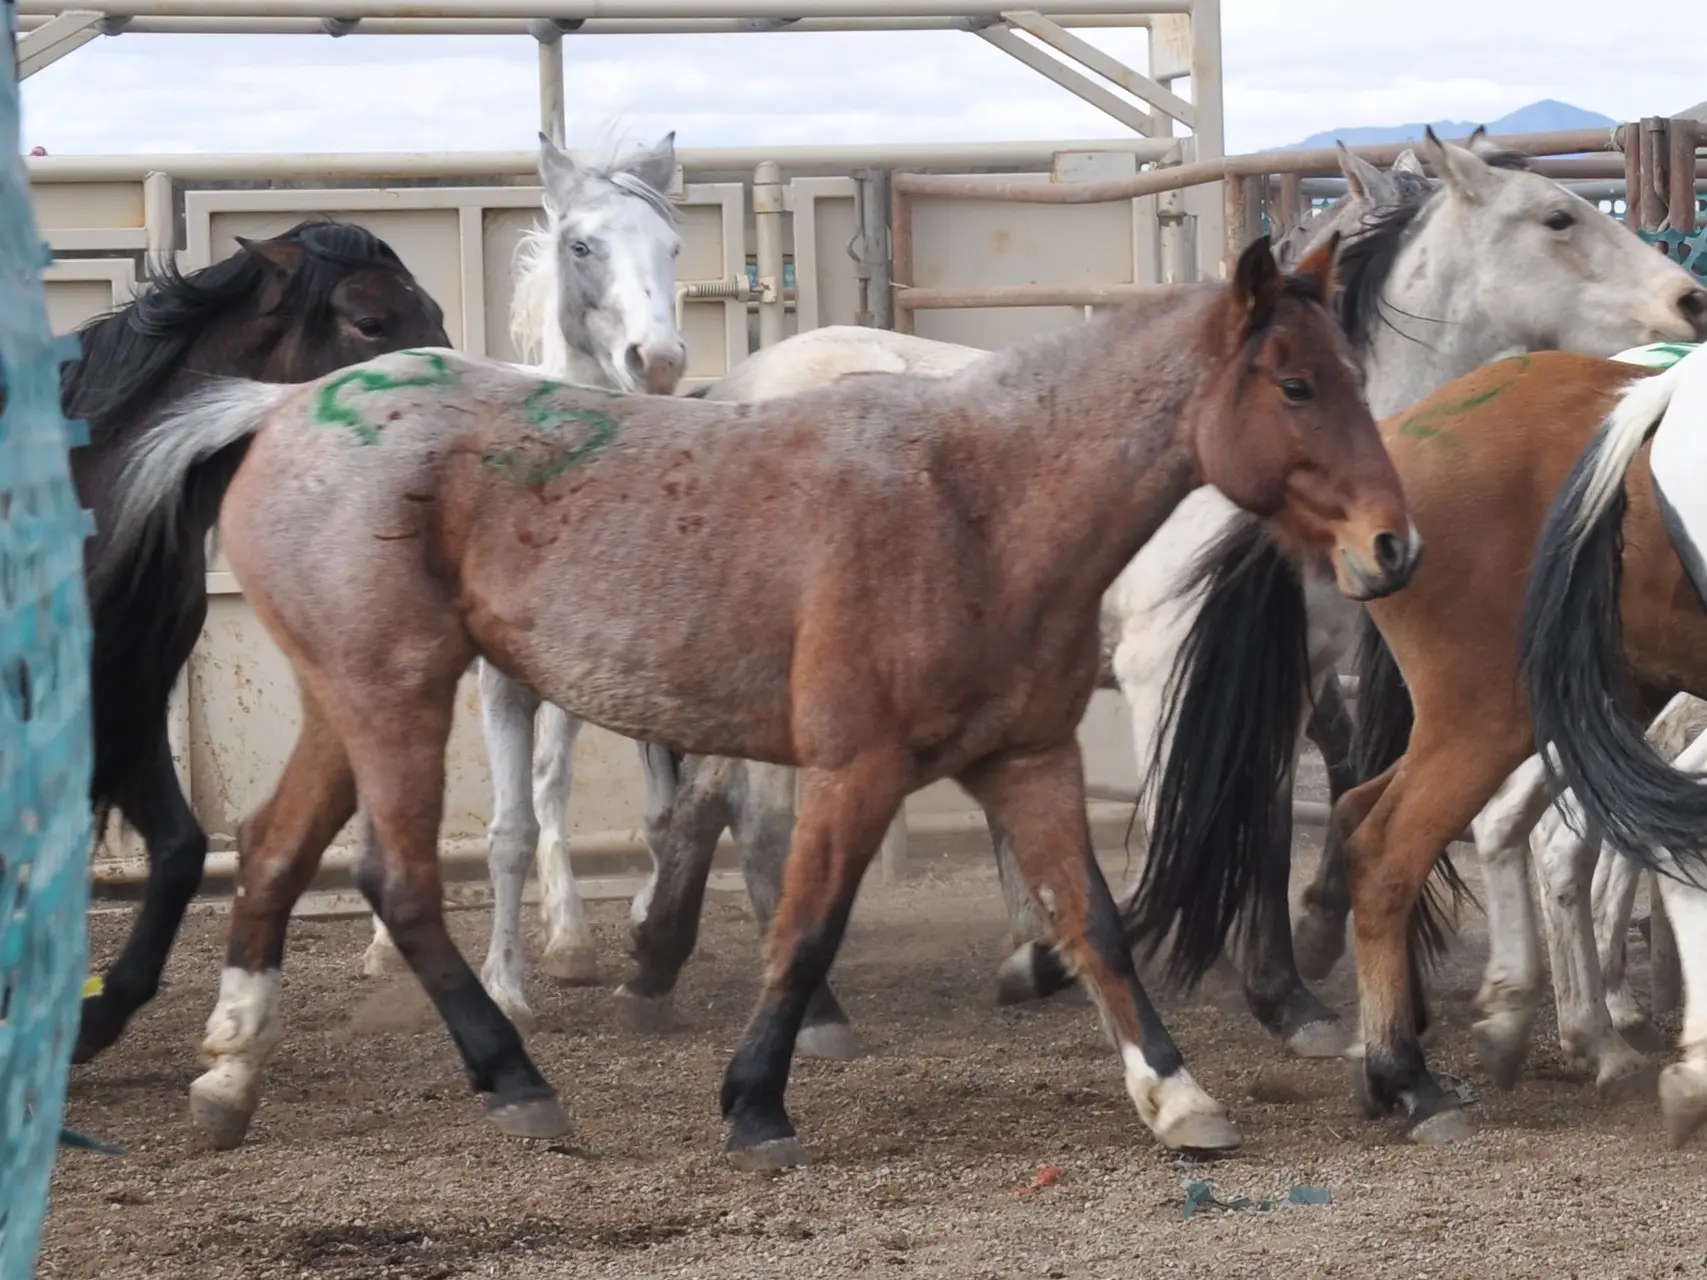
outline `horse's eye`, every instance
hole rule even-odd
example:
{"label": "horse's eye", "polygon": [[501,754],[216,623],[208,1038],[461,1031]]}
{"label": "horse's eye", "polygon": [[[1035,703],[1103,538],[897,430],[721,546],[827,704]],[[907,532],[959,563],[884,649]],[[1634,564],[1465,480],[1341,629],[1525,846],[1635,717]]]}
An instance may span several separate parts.
{"label": "horse's eye", "polygon": [[570,245],[571,253],[577,258],[584,259],[591,255],[591,247],[583,240],[573,240]]}
{"label": "horse's eye", "polygon": [[1553,231],[1558,232],[1566,231],[1576,223],[1576,218],[1569,212],[1561,210],[1553,213],[1544,220],[1544,226]]}
{"label": "horse's eye", "polygon": [[1311,387],[1305,380],[1294,378],[1282,380],[1280,384],[1281,389],[1287,400],[1294,402],[1301,402],[1309,400],[1312,395]]}
{"label": "horse's eye", "polygon": [[373,317],[362,317],[355,322],[355,326],[362,335],[371,338],[380,337],[384,332],[384,325],[382,321]]}

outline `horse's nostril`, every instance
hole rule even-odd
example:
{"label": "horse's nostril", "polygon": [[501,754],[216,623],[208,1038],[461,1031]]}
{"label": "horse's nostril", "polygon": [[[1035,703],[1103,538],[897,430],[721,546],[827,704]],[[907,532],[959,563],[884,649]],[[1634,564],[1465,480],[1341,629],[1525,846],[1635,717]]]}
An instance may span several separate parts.
{"label": "horse's nostril", "polygon": [[1396,533],[1385,531],[1376,536],[1373,543],[1373,550],[1378,568],[1384,573],[1390,575],[1396,573],[1405,566],[1405,542]]}
{"label": "horse's nostril", "polygon": [[631,344],[626,351],[625,359],[628,370],[637,377],[643,377],[645,372],[645,361],[639,344]]}
{"label": "horse's nostril", "polygon": [[1679,300],[1678,307],[1682,314],[1699,328],[1707,321],[1707,291],[1696,289],[1685,293]]}

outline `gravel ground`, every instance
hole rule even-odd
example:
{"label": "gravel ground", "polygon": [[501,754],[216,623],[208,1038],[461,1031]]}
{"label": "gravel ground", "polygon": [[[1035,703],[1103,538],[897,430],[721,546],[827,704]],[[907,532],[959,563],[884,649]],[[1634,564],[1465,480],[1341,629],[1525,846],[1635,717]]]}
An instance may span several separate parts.
{"label": "gravel ground", "polygon": [[[464,1085],[451,1043],[412,981],[360,977],[366,920],[295,924],[283,991],[287,1030],[245,1147],[223,1155],[201,1150],[186,1124],[186,1096],[223,949],[223,917],[192,917],[172,962],[166,990],[115,1049],[74,1075],[67,1123],[129,1149],[124,1159],[68,1150],[59,1157],[41,1277],[411,1277],[893,1276],[1070,1278],[1147,1276],[1616,1277],[1707,1274],[1707,1148],[1665,1149],[1653,1094],[1608,1103],[1561,1064],[1549,1010],[1523,1082],[1510,1094],[1494,1093],[1466,1036],[1485,945],[1482,916],[1472,914],[1435,994],[1443,1025],[1431,1061],[1473,1086],[1478,1135],[1450,1148],[1416,1148],[1355,1112],[1342,1063],[1295,1061],[1254,1025],[1233,987],[1215,976],[1193,999],[1163,998],[1164,1013],[1198,1080],[1229,1107],[1247,1140],[1240,1153],[1213,1163],[1188,1163],[1158,1147],[1135,1117],[1089,1004],[1075,991],[1037,1008],[997,1009],[991,994],[1006,935],[999,891],[987,860],[926,860],[902,886],[866,885],[835,976],[868,1051],[856,1064],[797,1063],[789,1103],[815,1164],[778,1177],[741,1176],[723,1164],[716,1095],[722,1069],[756,992],[756,935],[739,897],[711,894],[700,948],[677,993],[686,1031],[650,1040],[624,1030],[608,990],[535,986],[534,1056],[569,1105],[577,1128],[566,1142],[526,1146],[490,1131]],[[1328,1188],[1332,1204],[1181,1214],[1185,1185],[1202,1177],[1220,1197],[1281,1198],[1296,1184]],[[622,974],[624,904],[589,907],[613,983]],[[486,915],[459,911],[452,927],[470,956],[483,952]],[[103,960],[118,946],[127,917],[107,914],[95,922],[95,954]],[[1340,1011],[1352,1009],[1352,974],[1343,962],[1322,991]]]}

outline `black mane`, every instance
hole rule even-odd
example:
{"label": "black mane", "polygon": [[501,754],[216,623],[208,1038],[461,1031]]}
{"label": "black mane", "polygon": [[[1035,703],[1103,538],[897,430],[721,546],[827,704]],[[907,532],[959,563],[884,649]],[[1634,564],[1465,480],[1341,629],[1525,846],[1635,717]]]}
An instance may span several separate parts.
{"label": "black mane", "polygon": [[[207,326],[254,296],[264,282],[268,263],[254,250],[246,247],[230,257],[185,275],[170,255],[147,270],[146,291],[128,304],[88,321],[77,330],[82,346],[80,359],[63,367],[61,377],[62,404],[67,417],[87,421],[92,445],[106,443],[120,426],[120,414],[143,407],[160,394]],[[300,244],[304,254],[273,312],[297,317],[311,327],[327,319],[332,291],[350,268],[375,267],[406,270],[398,256],[384,241],[362,226],[328,219],[306,220],[267,243]]]}
{"label": "black mane", "polygon": [[[1355,349],[1365,353],[1373,341],[1380,323],[1392,324],[1382,307],[1381,295],[1408,234],[1440,187],[1440,182],[1405,169],[1387,174],[1400,188],[1399,202],[1374,211],[1363,220],[1360,228],[1343,239],[1335,264],[1341,288],[1338,303],[1342,328]],[[1477,153],[1491,167],[1512,170],[1528,169],[1527,158],[1509,150],[1487,148]]]}

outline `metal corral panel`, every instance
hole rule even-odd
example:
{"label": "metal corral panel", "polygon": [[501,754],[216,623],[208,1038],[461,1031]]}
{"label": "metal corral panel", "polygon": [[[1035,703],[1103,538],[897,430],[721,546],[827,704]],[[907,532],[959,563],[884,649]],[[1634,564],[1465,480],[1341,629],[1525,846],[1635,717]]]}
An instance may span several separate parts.
{"label": "metal corral panel", "polygon": [[[539,216],[536,185],[478,183],[308,188],[299,177],[287,188],[238,190],[207,177],[207,160],[198,157],[193,184],[156,172],[138,180],[38,182],[34,195],[44,234],[61,252],[46,282],[51,321],[60,332],[129,297],[146,248],[177,245],[185,269],[200,267],[235,250],[235,237],[270,237],[306,217],[329,214],[362,223],[387,240],[445,309],[447,330],[460,349],[517,359],[508,331],[512,255],[520,233]],[[237,824],[273,787],[294,739],[299,711],[289,667],[246,605],[221,555],[209,574],[210,617],[174,706],[173,742],[193,805],[218,850],[231,848]],[[1154,278],[1154,200],[1072,208],[922,198],[914,210],[916,284],[942,286],[1126,283]],[[784,331],[854,322],[861,301],[856,266],[859,186],[850,172],[797,178],[785,185],[784,243],[795,288],[785,304]],[[699,177],[690,170],[678,193],[684,242],[677,280],[705,285],[746,281],[754,237],[751,186],[721,171]],[[589,727],[577,742],[570,830],[579,848],[638,848],[644,790],[634,746],[621,738]],[[473,674],[463,682],[450,749],[444,839],[446,849],[483,849],[491,796]],[[681,306],[691,381],[714,379],[743,357],[758,337],[750,302],[739,298],[686,299]],[[989,348],[1083,318],[1079,307],[935,311],[918,316],[921,334]],[[1136,776],[1120,698],[1099,692],[1081,732],[1094,779],[1129,786]],[[939,783],[909,800],[908,818],[928,827],[981,829],[984,820],[957,786]],[[107,875],[142,852],[133,836],[110,841],[102,859]]]}

